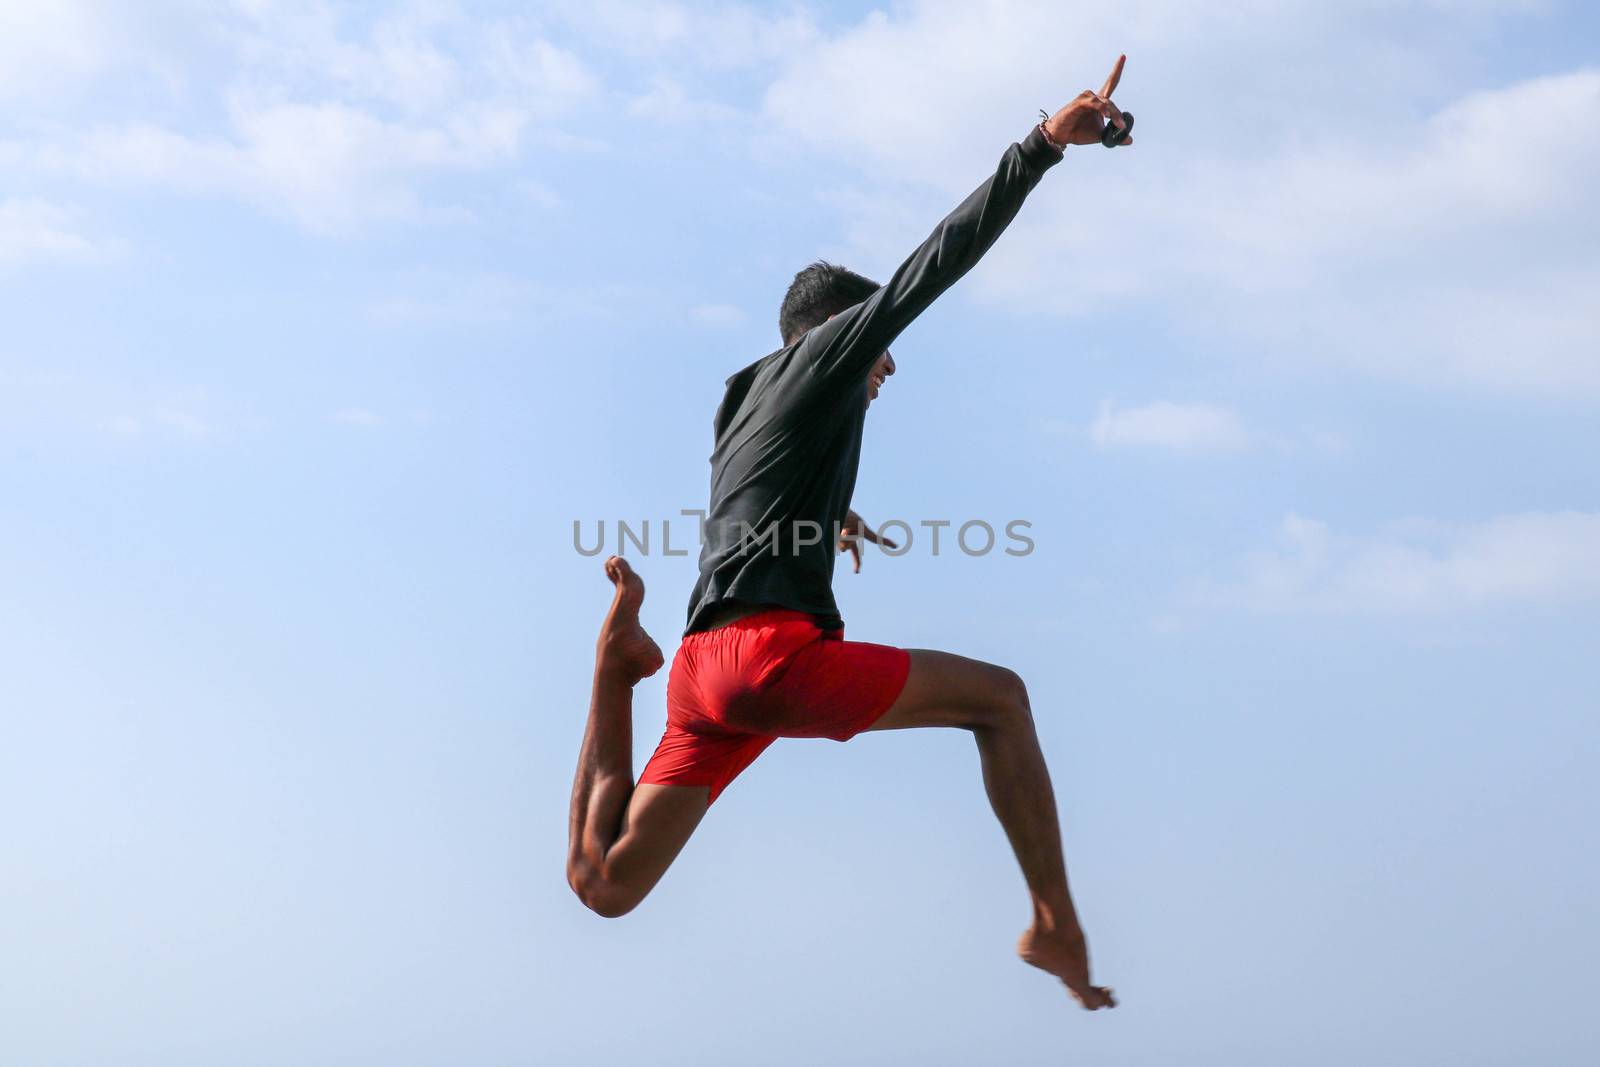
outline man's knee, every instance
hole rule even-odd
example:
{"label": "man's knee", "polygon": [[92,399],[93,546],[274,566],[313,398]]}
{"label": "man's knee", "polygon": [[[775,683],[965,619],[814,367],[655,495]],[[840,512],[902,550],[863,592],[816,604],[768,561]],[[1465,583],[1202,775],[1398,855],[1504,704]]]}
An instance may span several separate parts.
{"label": "man's knee", "polygon": [[994,665],[988,665],[989,674],[984,683],[985,698],[973,725],[978,728],[1006,729],[1032,725],[1031,712],[1026,686],[1021,676],[1011,669]]}
{"label": "man's knee", "polygon": [[585,904],[599,916],[610,919],[622,917],[632,911],[641,901],[642,897],[614,886],[604,886],[584,900]]}
{"label": "man's knee", "polygon": [[1006,703],[1024,710],[1028,710],[1030,706],[1026,684],[1020,675],[1015,671],[1008,668],[1001,667],[999,689]]}
{"label": "man's knee", "polygon": [[607,878],[601,870],[587,863],[573,863],[568,865],[568,880],[570,886],[583,904],[598,915],[605,918],[618,918],[632,911],[643,900],[643,894],[628,886]]}

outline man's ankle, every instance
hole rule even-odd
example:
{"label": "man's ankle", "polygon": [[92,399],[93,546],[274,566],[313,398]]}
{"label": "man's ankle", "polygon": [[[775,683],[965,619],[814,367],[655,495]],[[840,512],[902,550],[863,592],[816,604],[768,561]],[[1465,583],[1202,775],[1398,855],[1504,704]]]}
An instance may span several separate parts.
{"label": "man's ankle", "polygon": [[603,642],[597,653],[595,669],[596,683],[631,689],[638,681],[636,669],[621,656],[609,654]]}
{"label": "man's ankle", "polygon": [[1058,901],[1046,902],[1034,900],[1034,912],[1033,929],[1041,933],[1080,939],[1084,936],[1076,915],[1070,901]]}

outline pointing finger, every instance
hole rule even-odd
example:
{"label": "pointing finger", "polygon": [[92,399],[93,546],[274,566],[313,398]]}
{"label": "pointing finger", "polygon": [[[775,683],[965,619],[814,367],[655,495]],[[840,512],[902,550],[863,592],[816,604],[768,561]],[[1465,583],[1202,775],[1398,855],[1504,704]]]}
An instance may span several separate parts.
{"label": "pointing finger", "polygon": [[1120,80],[1126,59],[1125,55],[1120,54],[1100,93],[1101,97],[1110,97],[1114,92]]}
{"label": "pointing finger", "polygon": [[881,545],[891,550],[898,548],[898,545],[892,540],[882,535],[863,523],[861,528],[862,532],[866,539],[873,543]]}

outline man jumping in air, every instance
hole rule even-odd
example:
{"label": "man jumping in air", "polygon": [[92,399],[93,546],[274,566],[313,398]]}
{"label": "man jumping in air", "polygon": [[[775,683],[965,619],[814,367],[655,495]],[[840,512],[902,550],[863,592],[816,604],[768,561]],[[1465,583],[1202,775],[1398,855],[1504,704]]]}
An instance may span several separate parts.
{"label": "man jumping in air", "polygon": [[1034,920],[1017,945],[1023,960],[1058,977],[1087,1010],[1116,1006],[1111,990],[1091,984],[1086,941],[1070,898],[1052,789],[1023,682],[1012,670],[946,653],[847,641],[831,588],[836,539],[859,556],[859,538],[878,539],[850,509],[867,407],[897,368],[887,347],[923,310],[974,266],[1016,215],[1027,195],[1070,146],[1100,143],[1108,123],[1121,133],[1126,121],[1110,99],[1124,67],[1120,57],[1100,93],[1085,91],[1004,151],[997,170],[950,214],[883,285],[820,261],[797,274],[780,310],[783,347],[733,375],[715,419],[710,502],[686,631],[669,675],[667,731],[635,784],[632,772],[632,687],[661,668],[664,655],[638,622],[644,583],[619,556],[605,562],[616,592],[598,639],[592,700],[571,802],[568,880],[582,901],[601,916],[618,917],[636,906],[664,874],[720,792],[778,737],[827,737],[843,741],[863,731],[939,726],[967,728],[977,740],[988,797],[1014,851],[1031,896]]}

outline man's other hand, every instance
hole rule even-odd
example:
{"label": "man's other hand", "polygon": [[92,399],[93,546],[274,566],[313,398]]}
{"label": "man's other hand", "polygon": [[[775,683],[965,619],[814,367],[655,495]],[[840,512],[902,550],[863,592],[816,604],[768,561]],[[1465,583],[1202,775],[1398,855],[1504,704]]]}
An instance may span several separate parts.
{"label": "man's other hand", "polygon": [[838,549],[840,553],[848,552],[852,555],[855,574],[860,572],[862,560],[861,543],[863,539],[890,549],[895,549],[899,547],[894,541],[880,535],[871,529],[859,515],[852,510],[848,510],[845,521],[840,530]]}

